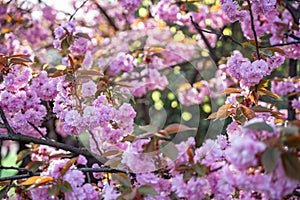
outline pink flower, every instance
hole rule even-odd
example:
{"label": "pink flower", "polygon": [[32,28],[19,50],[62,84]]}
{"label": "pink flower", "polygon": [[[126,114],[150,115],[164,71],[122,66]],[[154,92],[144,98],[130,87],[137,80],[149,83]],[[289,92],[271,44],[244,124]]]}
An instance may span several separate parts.
{"label": "pink flower", "polygon": [[97,87],[95,83],[93,83],[95,82],[91,80],[87,82],[82,84],[82,95],[85,97],[96,95],[95,94],[97,90]]}
{"label": "pink flower", "polygon": [[258,161],[256,157],[257,154],[260,153],[265,150],[266,146],[265,144],[259,141],[256,141],[250,137],[245,135],[241,136],[235,135],[231,137],[230,138],[230,147],[226,149],[226,159],[237,168],[240,169],[245,169],[248,167],[257,165]]}

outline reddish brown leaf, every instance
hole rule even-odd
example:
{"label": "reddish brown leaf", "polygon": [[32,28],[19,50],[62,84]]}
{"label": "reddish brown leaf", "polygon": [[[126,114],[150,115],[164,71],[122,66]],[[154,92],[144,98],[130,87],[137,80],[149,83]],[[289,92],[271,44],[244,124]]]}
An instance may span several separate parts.
{"label": "reddish brown leaf", "polygon": [[281,99],[279,98],[281,97],[276,94],[270,91],[265,88],[260,88],[258,92],[258,94],[262,95],[266,95],[276,98],[277,99]]}
{"label": "reddish brown leaf", "polygon": [[44,177],[38,176],[34,176],[27,179],[27,180],[17,185],[22,186],[36,185],[40,185],[54,181],[53,180],[53,178],[49,176]]}
{"label": "reddish brown leaf", "polygon": [[249,119],[251,119],[255,117],[256,116],[254,111],[251,109],[245,106],[242,106],[240,107],[243,114]]}
{"label": "reddish brown leaf", "polygon": [[70,159],[66,164],[60,171],[61,175],[64,176],[65,174],[76,161],[77,161],[78,157],[77,157]]}
{"label": "reddish brown leaf", "polygon": [[227,94],[237,93],[241,93],[241,90],[240,90],[236,88],[227,88],[223,91],[221,92]]}
{"label": "reddish brown leaf", "polygon": [[197,130],[195,128],[191,128],[182,124],[172,124],[168,126],[163,130],[168,134],[170,134],[180,132],[193,130]]}

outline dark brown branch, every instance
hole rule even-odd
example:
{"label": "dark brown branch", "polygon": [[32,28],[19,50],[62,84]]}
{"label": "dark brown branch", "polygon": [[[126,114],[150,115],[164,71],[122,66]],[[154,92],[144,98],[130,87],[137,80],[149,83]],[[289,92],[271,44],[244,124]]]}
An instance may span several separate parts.
{"label": "dark brown branch", "polygon": [[30,174],[22,174],[13,176],[5,177],[0,177],[0,182],[3,181],[12,180],[16,180],[25,178],[29,178],[33,176],[38,176],[41,174],[38,172]]}
{"label": "dark brown branch", "polygon": [[18,134],[13,134],[9,133],[11,134],[0,134],[0,140],[9,140],[22,142],[29,143],[31,142],[37,144],[41,144],[53,147],[67,151],[71,152],[78,155],[83,155],[87,157],[92,157],[97,159],[99,164],[102,164],[106,162],[106,159],[97,155],[92,153],[86,149],[81,149],[68,145],[54,141],[50,140],[46,140],[29,136]]}
{"label": "dark brown branch", "polygon": [[111,26],[116,30],[114,31],[118,31],[119,29],[115,24],[113,20],[102,7],[102,6],[99,5],[96,0],[95,0],[95,4],[100,11],[107,20]]}
{"label": "dark brown branch", "polygon": [[250,0],[247,0],[248,6],[249,6],[249,10],[251,21],[251,26],[254,37],[256,50],[257,58],[260,60],[261,59],[259,51],[259,46],[256,32],[254,24],[254,19],[251,6]]}
{"label": "dark brown branch", "polygon": [[16,170],[22,172],[34,173],[29,169],[25,168],[20,168],[11,166],[7,167],[9,166],[1,166],[0,164],[0,171],[1,169],[4,170]]}
{"label": "dark brown branch", "polygon": [[[296,119],[296,115],[295,110],[292,106],[292,101],[298,96],[296,95],[291,95],[289,96],[288,97],[288,120],[291,121]],[[291,59],[289,59],[289,77],[293,77],[297,76],[297,60]]]}
{"label": "dark brown branch", "polygon": [[83,172],[96,172],[111,173],[124,173],[132,175],[130,176],[135,176],[135,174],[131,172],[128,172],[116,169],[106,168],[79,168],[77,169]]}
{"label": "dark brown branch", "polygon": [[6,128],[10,134],[17,134],[15,132],[10,125],[7,119],[3,110],[1,106],[0,107],[0,115],[3,122]]}
{"label": "dark brown branch", "polygon": [[38,128],[39,127],[37,127],[33,124],[32,123],[27,121],[31,126],[31,127],[39,133],[42,138],[46,138],[43,134]]}
{"label": "dark brown branch", "polygon": [[232,37],[228,35],[225,35],[221,32],[217,31],[213,31],[209,30],[201,29],[202,31],[203,32],[211,34],[214,34],[218,36],[218,39],[222,39],[223,38],[231,40],[232,42],[242,47],[242,44],[238,41],[236,40]]}
{"label": "dark brown branch", "polygon": [[70,22],[74,16],[75,16],[79,9],[80,10],[88,1],[89,0],[85,0],[75,11],[70,17],[69,20]]}
{"label": "dark brown branch", "polygon": [[300,6],[299,4],[298,8],[293,7],[291,4],[293,2],[289,2],[286,0],[284,0],[285,5],[286,9],[290,12],[293,18],[295,24],[296,23],[298,25],[299,25],[300,13]]}
{"label": "dark brown branch", "polygon": [[262,49],[265,48],[275,47],[284,46],[291,45],[295,45],[300,43],[300,41],[296,41],[294,42],[281,43],[277,44],[269,45],[263,45],[258,47]]}
{"label": "dark brown branch", "polygon": [[[116,169],[104,168],[77,168],[77,170],[79,170],[83,172],[94,172],[111,173],[123,173],[128,174],[134,177],[135,177],[135,174],[130,172],[128,172]],[[12,180],[16,180],[20,179],[27,178],[34,176],[40,176],[41,172],[37,172],[33,173],[34,172],[30,172],[27,174],[23,174],[12,176],[4,177],[0,177],[0,182],[3,181]],[[16,170],[19,170],[17,169],[13,168]],[[12,167],[7,167],[10,168]],[[72,170],[74,169],[69,169]],[[19,171],[21,171],[20,169]]]}
{"label": "dark brown branch", "polygon": [[197,23],[193,20],[192,15],[190,18],[193,25],[196,29],[197,31],[200,35],[209,51],[209,54],[212,59],[215,63],[217,65],[219,60],[220,60],[217,55],[216,55],[214,50],[210,44],[208,40],[205,36],[202,30]]}

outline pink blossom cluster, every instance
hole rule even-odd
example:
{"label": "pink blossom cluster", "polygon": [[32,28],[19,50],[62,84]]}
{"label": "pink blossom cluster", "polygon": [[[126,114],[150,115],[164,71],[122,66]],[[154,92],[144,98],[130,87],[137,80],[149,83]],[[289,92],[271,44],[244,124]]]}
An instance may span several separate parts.
{"label": "pink blossom cluster", "polygon": [[[266,0],[262,1],[254,0],[250,2],[254,20],[253,21],[256,33],[258,38],[266,34],[272,34],[269,41],[271,45],[278,44],[300,41],[293,37],[291,37],[284,35],[288,32],[297,37],[299,37],[300,33],[299,29],[292,28],[293,24],[293,19],[292,15],[287,9],[281,10],[276,9],[276,0]],[[239,21],[241,25],[244,35],[248,38],[253,40],[254,38],[253,30],[249,24],[251,24],[251,19],[250,14],[248,10],[241,9],[243,6],[248,5],[245,1],[239,6],[238,1],[230,0],[223,0],[220,1],[222,9],[227,16],[231,22]],[[288,57],[297,59],[299,57],[300,53],[299,45],[295,44],[293,45],[279,47],[285,52],[285,56]]]}
{"label": "pink blossom cluster", "polygon": [[[41,174],[41,177],[45,177],[49,176],[54,179],[53,183],[50,185],[41,186],[37,188],[30,190],[30,195],[33,200],[44,199],[49,199],[48,190],[51,186],[56,184],[56,180],[60,179],[62,183],[67,182],[71,186],[72,190],[64,193],[66,199],[83,199],[90,200],[99,198],[99,194],[93,186],[89,183],[85,183],[85,174],[79,170],[74,164],[64,175],[61,174],[61,170],[67,163],[70,159],[58,159],[56,160],[52,160],[49,165],[46,171]],[[59,199],[57,196],[50,199]]]}
{"label": "pink blossom cluster", "polygon": [[151,172],[157,169],[154,163],[154,159],[150,152],[149,154],[143,152],[143,145],[147,144],[149,141],[148,139],[146,140],[139,140],[135,142],[132,143],[124,152],[122,156],[122,163],[124,163],[131,170],[135,173],[138,173]]}
{"label": "pink blossom cluster", "polygon": [[133,120],[135,117],[135,112],[130,104],[122,104],[119,108],[115,108],[113,104],[109,103],[106,96],[102,94],[96,98],[95,96],[97,89],[96,85],[94,81],[89,81],[82,84],[81,90],[82,96],[93,100],[89,103],[81,105],[81,109],[72,108],[72,101],[69,97],[68,90],[65,96],[61,93],[55,98],[54,107],[54,111],[57,115],[57,116],[63,124],[63,128],[66,133],[73,135],[77,135],[81,133],[86,130],[93,132],[97,135],[99,140],[100,144],[105,141],[115,142],[120,139],[126,134],[130,134],[133,130]]}
{"label": "pink blossom cluster", "polygon": [[[145,68],[140,74],[136,73],[129,74],[131,75],[131,77],[138,79],[136,80],[131,81],[132,87],[128,88],[128,91],[135,96],[140,97],[141,97],[146,94],[146,93],[149,89],[150,91],[153,90],[157,89],[162,90],[169,84],[167,77],[163,74],[161,74],[157,69]],[[145,77],[141,79],[141,81],[138,80],[140,76]]]}
{"label": "pink blossom cluster", "polygon": [[181,104],[189,106],[192,105],[201,104],[203,101],[205,96],[209,95],[210,93],[209,86],[208,88],[208,83],[205,81],[201,81],[201,86],[197,86],[197,84],[194,84],[193,87],[187,88],[179,88],[178,91],[178,100],[179,100]]}
{"label": "pink blossom cluster", "polygon": [[55,39],[53,43],[54,48],[56,48],[60,50],[63,49],[70,48],[70,51],[74,54],[83,54],[87,51],[89,43],[89,40],[85,37],[78,36],[78,34],[81,34],[82,32],[76,30],[76,26],[74,22],[73,22],[67,21],[69,22],[64,22],[61,26],[57,27],[54,31],[54,35]]}
{"label": "pink blossom cluster", "polygon": [[[243,21],[249,14],[249,12],[245,10],[241,10],[238,1],[232,0],[222,0],[220,1],[222,9],[226,14],[231,22],[239,21]],[[266,14],[270,11],[275,9],[276,1],[277,0],[266,0],[260,1],[256,0],[252,0],[251,3],[251,7],[252,11],[256,14]]]}
{"label": "pink blossom cluster", "polygon": [[32,70],[29,68],[21,66],[14,66],[11,72],[6,75],[3,82],[0,85],[0,105],[6,114],[11,126],[15,129],[15,131],[25,135],[28,135],[36,137],[40,137],[42,136],[34,127],[38,128],[43,135],[46,134],[45,128],[39,128],[41,125],[47,113],[45,106],[41,104],[41,101],[46,101],[53,100],[57,94],[56,86],[58,81],[56,78],[49,78],[46,72],[42,72],[37,76],[32,76]]}
{"label": "pink blossom cluster", "polygon": [[110,76],[114,76],[118,74],[122,71],[124,72],[128,72],[132,71],[135,65],[135,59],[132,55],[123,53],[119,53],[109,64],[109,71],[108,73]]}
{"label": "pink blossom cluster", "polygon": [[[150,141],[146,139],[140,139],[133,142],[130,148],[123,152],[122,163],[138,174],[136,180],[138,185],[149,185],[153,187],[157,193],[157,196],[147,195],[147,199],[169,199],[170,192],[174,192],[178,198],[196,199],[203,198],[212,194],[219,199],[231,199],[232,195],[238,194],[237,199],[244,199],[255,198],[255,195],[261,196],[267,199],[280,199],[292,192],[297,185],[297,181],[291,179],[286,177],[281,161],[276,165],[275,170],[268,174],[263,172],[261,164],[261,156],[267,147],[265,143],[261,141],[255,135],[249,136],[248,129],[240,125],[235,124],[228,129],[229,138],[222,136],[218,136],[216,140],[209,139],[199,148],[194,147],[195,143],[193,138],[189,138],[188,140],[176,145],[178,152],[178,158],[174,161],[168,160],[165,169],[170,170],[171,178],[164,178],[153,172],[156,168],[154,164],[156,159],[151,153],[143,153],[143,146]],[[205,175],[198,176],[184,177],[185,171],[179,171],[180,167],[184,163],[191,163],[188,165],[197,165],[204,168]],[[109,187],[113,197],[118,195],[117,191],[112,189],[111,185],[103,187]],[[261,118],[257,118],[250,123],[255,123],[261,121]],[[194,154],[188,153],[191,149],[195,149]],[[108,193],[105,193],[105,198],[110,199]],[[160,156],[160,162],[167,158]],[[193,160],[189,160],[191,155],[194,155]]]}
{"label": "pink blossom cluster", "polygon": [[237,1],[231,0],[222,0],[220,1],[222,9],[224,12],[228,17],[231,23],[232,22],[239,21],[243,20],[246,15],[248,14],[247,11],[243,10],[240,11],[238,8],[239,8],[239,5]]}
{"label": "pink blossom cluster", "polygon": [[120,3],[127,11],[134,12],[138,7],[142,1],[143,0],[119,0]]}
{"label": "pink blossom cluster", "polygon": [[274,79],[271,83],[271,91],[279,95],[279,96],[283,96],[288,94],[291,93],[296,92],[300,92],[300,83],[294,80],[297,80],[295,79],[288,78],[285,78],[281,79]]}
{"label": "pink blossom cluster", "polygon": [[292,100],[292,107],[295,109],[300,110],[300,101],[298,97],[298,99],[296,98]]}
{"label": "pink blossom cluster", "polygon": [[282,56],[274,56],[266,60],[260,59],[262,60],[257,60],[251,63],[248,58],[244,58],[242,54],[238,51],[234,51],[232,56],[231,56],[227,62],[227,68],[229,75],[239,80],[240,80],[241,85],[244,86],[249,87],[258,84],[263,77],[270,74],[273,70],[283,63],[284,59]]}

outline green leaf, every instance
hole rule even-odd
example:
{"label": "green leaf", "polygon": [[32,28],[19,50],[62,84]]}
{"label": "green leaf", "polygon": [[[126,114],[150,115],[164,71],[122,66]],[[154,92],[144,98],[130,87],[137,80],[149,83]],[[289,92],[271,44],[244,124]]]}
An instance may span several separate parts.
{"label": "green leaf", "polygon": [[264,130],[270,132],[274,132],[273,128],[271,126],[264,122],[256,122],[258,123],[253,123],[243,127],[249,129],[254,130]]}
{"label": "green leaf", "polygon": [[5,199],[6,196],[8,191],[9,191],[10,185],[7,185],[1,188],[0,189],[0,199]]}
{"label": "green leaf", "polygon": [[193,169],[197,172],[198,176],[203,177],[201,176],[205,176],[207,171],[207,167],[206,166],[199,163],[198,163],[194,165],[193,164]]}
{"label": "green leaf", "polygon": [[160,149],[163,154],[167,157],[173,160],[174,162],[177,159],[178,155],[178,150],[174,143],[170,142],[165,142],[161,144]]}
{"label": "green leaf", "polygon": [[286,176],[287,176],[292,179],[296,179],[296,180],[300,181],[300,162],[299,162],[297,154],[293,153],[282,153],[281,157]]}
{"label": "green leaf", "polygon": [[266,172],[269,173],[273,171],[276,167],[278,163],[280,155],[280,152],[277,150],[279,149],[269,148],[263,153],[262,158],[262,164]]}
{"label": "green leaf", "polygon": [[127,175],[123,173],[115,173],[117,174],[112,174],[112,178],[115,182],[116,181],[122,185],[129,188],[131,187],[131,182]]}
{"label": "green leaf", "polygon": [[54,197],[58,195],[60,190],[60,188],[56,185],[52,185],[52,186],[48,188],[47,192],[49,196],[53,196]]}
{"label": "green leaf", "polygon": [[65,79],[66,79],[67,82],[70,82],[74,80],[74,78],[72,74],[67,74]]}
{"label": "green leaf", "polygon": [[187,4],[188,11],[192,11],[197,12],[198,10],[197,6],[196,6],[192,3],[187,3],[186,6]]}
{"label": "green leaf", "polygon": [[154,188],[152,186],[148,185],[143,185],[138,188],[138,192],[145,195],[150,195],[155,196],[159,194],[154,190]]}
{"label": "green leaf", "polygon": [[33,161],[30,166],[29,169],[33,171],[34,172],[36,172],[39,168],[40,166],[44,164],[42,161]]}
{"label": "green leaf", "polygon": [[73,191],[72,187],[69,182],[65,181],[64,181],[62,185],[60,187],[60,191],[64,193],[68,192],[72,192]]}
{"label": "green leaf", "polygon": [[85,38],[89,40],[91,40],[91,39],[88,34],[84,33],[76,33],[75,36]]}
{"label": "green leaf", "polygon": [[23,159],[31,154],[31,153],[30,149],[25,149],[23,150],[18,153],[16,163],[21,162],[19,161],[25,160]]}
{"label": "green leaf", "polygon": [[61,47],[63,50],[67,50],[70,46],[69,42],[68,41],[66,37],[63,41],[62,39],[61,46]]}

